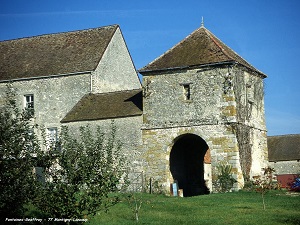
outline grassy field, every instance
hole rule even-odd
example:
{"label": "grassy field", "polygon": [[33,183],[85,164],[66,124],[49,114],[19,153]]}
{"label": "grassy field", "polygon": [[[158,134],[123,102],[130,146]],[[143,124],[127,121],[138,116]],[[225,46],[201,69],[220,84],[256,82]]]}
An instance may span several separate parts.
{"label": "grassy field", "polygon": [[[278,225],[287,224],[300,225],[300,196],[282,191],[271,191],[265,195],[266,210],[263,209],[262,199],[260,193],[250,192],[239,192],[220,194],[212,194],[186,198],[170,197],[162,195],[139,194],[135,194],[138,203],[142,202],[140,210],[138,214],[139,218],[138,224],[184,224],[219,225],[223,224],[262,225]],[[129,201],[123,195],[121,203],[111,207],[108,213],[102,212],[87,223],[94,225],[105,224],[136,224],[133,208],[135,204]]]}

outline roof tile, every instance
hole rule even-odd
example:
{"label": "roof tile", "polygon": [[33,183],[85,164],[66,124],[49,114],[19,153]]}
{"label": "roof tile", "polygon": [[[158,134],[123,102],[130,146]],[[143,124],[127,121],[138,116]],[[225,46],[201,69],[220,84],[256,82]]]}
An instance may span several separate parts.
{"label": "roof tile", "polygon": [[293,135],[287,135],[273,136],[269,136],[267,140],[268,141],[268,145],[269,161],[270,161],[274,162],[279,161],[300,160],[300,134],[297,134]]}
{"label": "roof tile", "polygon": [[231,49],[204,27],[200,27],[176,45],[159,57],[138,71],[141,73],[152,71],[169,69],[187,67],[195,66],[218,63],[222,62],[235,61],[252,70],[266,77],[266,75],[256,69]]}
{"label": "roof tile", "polygon": [[83,97],[63,119],[61,122],[70,122],[79,121],[94,120],[124,117],[142,115],[142,89],[137,89],[135,90],[131,90],[115,92],[108,93],[94,94],[88,94]]}
{"label": "roof tile", "polygon": [[44,35],[0,42],[0,80],[6,80],[44,76],[57,75],[75,73],[95,70],[111,39],[119,25],[114,25],[97,28],[77,31]]}

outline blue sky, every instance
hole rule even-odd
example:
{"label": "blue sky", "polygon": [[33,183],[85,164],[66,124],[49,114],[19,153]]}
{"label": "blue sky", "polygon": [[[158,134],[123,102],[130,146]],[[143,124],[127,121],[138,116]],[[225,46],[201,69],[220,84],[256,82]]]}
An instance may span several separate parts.
{"label": "blue sky", "polygon": [[299,72],[300,58],[300,0],[211,0],[207,1],[197,0],[153,0],[149,1],[137,0],[53,0],[49,1],[43,0],[2,0],[0,10],[0,40],[6,40],[43,34],[70,31],[104,26],[119,23],[137,70],[147,64],[180,41],[200,26],[202,16],[204,17],[205,27],[255,67],[269,76],[265,81],[265,104],[268,135],[276,135],[300,133],[300,76]]}

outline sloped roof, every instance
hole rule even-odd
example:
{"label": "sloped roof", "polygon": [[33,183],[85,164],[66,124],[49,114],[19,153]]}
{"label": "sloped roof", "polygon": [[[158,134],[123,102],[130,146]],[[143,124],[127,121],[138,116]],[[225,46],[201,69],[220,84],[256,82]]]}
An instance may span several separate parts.
{"label": "sloped roof", "polygon": [[293,135],[286,135],[274,136],[270,136],[267,138],[268,148],[269,157],[269,161],[273,162],[280,161],[300,160],[300,134],[297,134]]}
{"label": "sloped roof", "polygon": [[77,31],[44,35],[0,42],[0,80],[6,80],[53,75],[76,73],[95,70],[95,69],[98,64],[118,26],[119,25],[113,25],[97,28]]}
{"label": "sloped roof", "polygon": [[61,122],[69,122],[80,121],[95,120],[124,117],[142,115],[142,89],[137,89],[135,90],[131,90],[115,92],[108,93],[94,94],[88,94],[84,96],[62,120]]}
{"label": "sloped roof", "polygon": [[176,45],[159,57],[138,71],[142,73],[159,70],[196,66],[203,65],[219,63],[224,62],[230,62],[234,61],[246,67],[251,70],[256,72],[266,77],[266,75],[256,69],[226,45],[208,30],[203,26],[202,26],[196,30]]}

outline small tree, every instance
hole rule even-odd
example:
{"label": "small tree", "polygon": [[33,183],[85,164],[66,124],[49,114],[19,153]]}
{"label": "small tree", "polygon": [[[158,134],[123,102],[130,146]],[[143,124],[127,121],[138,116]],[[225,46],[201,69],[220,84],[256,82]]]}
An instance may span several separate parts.
{"label": "small tree", "polygon": [[39,185],[34,176],[33,170],[37,163],[36,157],[43,155],[36,137],[34,133],[36,126],[32,124],[31,119],[30,112],[20,109],[17,105],[15,92],[12,85],[8,83],[6,93],[5,102],[0,111],[0,209],[1,221],[6,218],[21,218],[24,213],[24,205],[29,202],[34,198]]}
{"label": "small tree", "polygon": [[57,152],[57,157],[52,166],[46,169],[45,173],[47,178],[51,182],[46,182],[41,199],[38,201],[38,205],[41,209],[52,217],[61,218],[85,218],[90,215],[94,215],[100,210],[107,210],[109,206],[113,205],[117,202],[117,198],[109,198],[109,193],[116,191],[119,181],[125,170],[126,163],[124,158],[121,153],[121,146],[120,142],[116,140],[116,127],[112,123],[111,132],[106,136],[101,130],[99,126],[94,134],[89,126],[80,128],[80,136],[77,138],[71,134],[67,127],[62,127],[62,131],[60,137],[60,151]]}
{"label": "small tree", "polygon": [[136,223],[140,222],[139,221],[139,215],[140,211],[143,201],[141,197],[140,198],[136,196],[134,192],[129,194],[126,197],[127,200],[132,211],[133,212]]}
{"label": "small tree", "polygon": [[262,198],[263,206],[264,211],[266,209],[265,202],[265,195],[268,191],[269,190],[278,188],[278,186],[276,183],[274,186],[273,181],[273,173],[275,172],[274,168],[268,167],[266,167],[262,169],[263,171],[263,175],[261,176],[255,176],[254,179],[253,183],[255,187],[256,192],[260,193]]}

